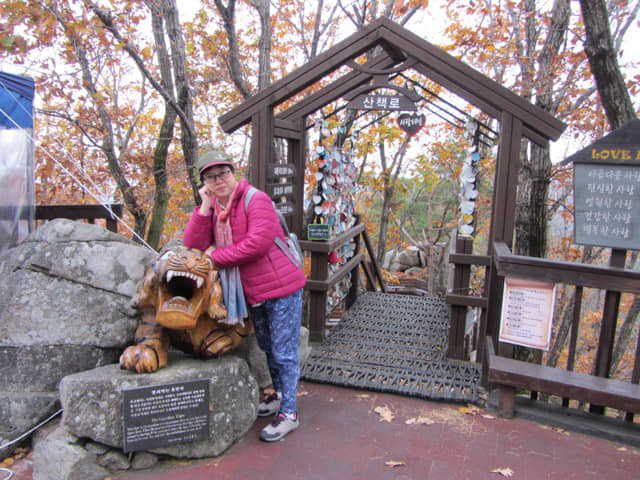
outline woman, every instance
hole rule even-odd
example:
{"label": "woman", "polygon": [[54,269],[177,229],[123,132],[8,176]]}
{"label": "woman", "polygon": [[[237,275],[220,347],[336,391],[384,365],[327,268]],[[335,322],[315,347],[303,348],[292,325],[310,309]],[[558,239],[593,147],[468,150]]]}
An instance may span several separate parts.
{"label": "woman", "polygon": [[229,279],[233,278],[233,271],[239,272],[242,290],[248,302],[259,346],[265,352],[275,392],[260,402],[258,416],[276,414],[274,420],[261,431],[260,438],[265,441],[276,441],[298,428],[296,397],[299,375],[299,341],[302,305],[302,289],[306,281],[303,271],[274,242],[276,235],[286,240],[271,200],[267,194],[257,190],[245,207],[245,196],[250,186],[246,179],[237,181],[234,176],[234,167],[230,156],[219,151],[212,151],[202,156],[198,162],[202,187],[198,190],[203,203],[194,210],[185,230],[183,239],[186,246],[203,250],[209,255],[218,269],[231,269]]}

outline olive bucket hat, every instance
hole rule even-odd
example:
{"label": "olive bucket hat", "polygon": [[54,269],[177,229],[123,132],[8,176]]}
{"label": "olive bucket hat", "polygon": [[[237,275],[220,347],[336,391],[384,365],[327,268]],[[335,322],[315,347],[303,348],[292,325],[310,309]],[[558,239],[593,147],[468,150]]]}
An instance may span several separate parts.
{"label": "olive bucket hat", "polygon": [[233,172],[234,166],[232,161],[232,157],[228,154],[218,150],[212,150],[200,156],[196,164],[200,176],[201,178],[204,171],[214,166],[221,165],[228,165]]}

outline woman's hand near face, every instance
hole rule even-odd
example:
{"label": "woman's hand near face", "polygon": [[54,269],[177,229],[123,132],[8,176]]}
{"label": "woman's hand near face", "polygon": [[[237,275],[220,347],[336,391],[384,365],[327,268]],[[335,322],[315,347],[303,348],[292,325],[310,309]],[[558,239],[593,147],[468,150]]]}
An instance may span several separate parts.
{"label": "woman's hand near face", "polygon": [[204,184],[199,190],[199,194],[201,198],[202,202],[199,209],[200,213],[201,214],[206,216],[210,215],[213,199],[213,193],[208,185]]}

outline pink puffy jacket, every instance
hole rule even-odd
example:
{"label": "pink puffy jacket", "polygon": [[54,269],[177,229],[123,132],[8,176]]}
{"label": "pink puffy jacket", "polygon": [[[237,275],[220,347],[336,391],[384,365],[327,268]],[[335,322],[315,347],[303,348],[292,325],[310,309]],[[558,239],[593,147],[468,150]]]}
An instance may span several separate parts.
{"label": "pink puffy jacket", "polygon": [[[296,267],[275,243],[274,239],[276,235],[285,238],[271,200],[265,192],[258,191],[252,196],[245,215],[244,198],[250,186],[246,179],[242,179],[228,208],[231,208],[230,219],[234,243],[233,245],[216,249],[211,256],[216,266],[222,268],[238,266],[246,300],[251,306],[269,299],[280,298],[294,293],[305,285],[306,279],[302,269]],[[184,231],[183,240],[185,246],[205,250],[215,242],[214,233],[215,215],[205,216],[201,214],[196,206]]]}

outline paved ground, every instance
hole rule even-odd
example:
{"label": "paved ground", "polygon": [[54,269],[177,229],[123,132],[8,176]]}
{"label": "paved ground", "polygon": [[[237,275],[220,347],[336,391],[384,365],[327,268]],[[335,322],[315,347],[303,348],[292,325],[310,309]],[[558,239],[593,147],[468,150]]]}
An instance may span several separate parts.
{"label": "paved ground", "polygon": [[[301,428],[273,445],[258,440],[259,431],[269,420],[259,419],[249,433],[220,458],[164,463],[146,471],[116,475],[114,479],[147,480],[272,479],[371,480],[384,479],[413,480],[500,479],[625,479],[640,478],[640,449],[595,437],[553,428],[523,419],[504,420],[495,418],[492,413],[462,404],[449,404],[389,394],[381,394],[302,381],[299,391]],[[26,480],[31,478],[28,459],[16,464],[13,480]]]}

